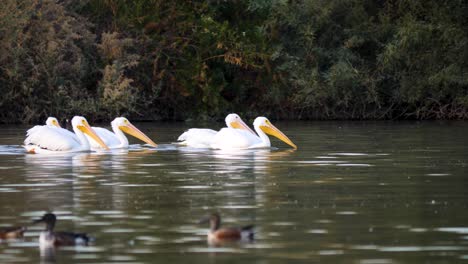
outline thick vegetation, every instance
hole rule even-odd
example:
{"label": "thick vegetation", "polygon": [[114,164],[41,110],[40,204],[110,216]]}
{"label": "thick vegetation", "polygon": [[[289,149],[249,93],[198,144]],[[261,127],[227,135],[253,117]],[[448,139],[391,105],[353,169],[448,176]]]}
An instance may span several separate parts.
{"label": "thick vegetation", "polygon": [[468,119],[468,2],[459,0],[305,0],[301,1],[269,0],[204,1],[118,0],[55,1],[51,0],[3,0],[0,10],[0,122],[39,122],[50,114],[62,119],[79,113],[91,120],[108,120],[118,115],[124,115],[134,119],[154,120],[161,119],[169,120],[223,118],[226,113],[235,112],[247,117],[265,115],[274,118],[307,119]]}

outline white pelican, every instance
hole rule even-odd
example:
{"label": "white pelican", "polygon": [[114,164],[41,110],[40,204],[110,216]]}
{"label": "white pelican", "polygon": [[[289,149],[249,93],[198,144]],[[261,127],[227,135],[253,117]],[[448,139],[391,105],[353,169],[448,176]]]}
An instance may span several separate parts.
{"label": "white pelican", "polygon": [[27,136],[28,136],[37,132],[37,131],[43,129],[41,128],[46,126],[46,127],[58,129],[63,133],[64,133],[71,137],[74,137],[75,140],[79,140],[78,139],[75,134],[68,130],[64,129],[60,126],[60,124],[56,118],[54,117],[48,117],[45,123],[47,124],[45,126],[39,125],[37,125],[27,131]]}
{"label": "white pelican", "polygon": [[29,153],[60,153],[71,152],[86,151],[90,150],[90,144],[84,134],[87,134],[100,144],[105,149],[109,149],[90,126],[85,118],[80,116],[76,116],[72,119],[72,123],[74,134],[67,130],[62,128],[45,126],[36,126],[27,131],[27,137],[24,142],[25,148]]}
{"label": "white pelican", "polygon": [[[130,122],[127,118],[121,117],[117,117],[111,122],[111,126],[114,133],[106,129],[99,127],[93,127],[94,130],[105,143],[108,147],[112,149],[123,148],[128,148],[129,144],[128,140],[123,132],[133,136],[141,140],[154,147],[158,145],[137,128],[133,125]],[[103,147],[87,135],[88,139],[90,140],[91,148],[94,149],[99,149]]]}
{"label": "white pelican", "polygon": [[241,130],[229,128],[224,128],[219,132],[215,136],[211,145],[212,148],[221,149],[242,149],[265,148],[269,148],[271,145],[269,138],[266,134],[273,135],[287,144],[291,146],[295,149],[297,149],[297,147],[291,140],[272,124],[267,118],[263,117],[257,117],[254,122],[254,128],[258,135],[254,135],[244,130]]}
{"label": "white pelican", "polygon": [[58,121],[55,117],[48,117],[46,121],[46,125],[51,127],[55,127],[53,126],[60,128],[61,128],[61,127]]}
{"label": "white pelican", "polygon": [[[61,128],[61,127],[58,121],[55,117],[48,117],[46,121],[46,126],[50,128]],[[34,133],[34,131],[41,129],[41,127],[45,127],[41,125],[37,125],[32,128],[31,128],[27,131],[27,135]]]}
{"label": "white pelican", "polygon": [[[214,138],[218,131],[210,129],[191,128],[179,136],[177,140],[182,142],[178,144],[196,148],[210,148]],[[237,114],[233,113],[227,115],[225,119],[226,125],[228,128],[235,129],[241,129],[247,131],[253,135],[256,133],[251,129],[244,122]]]}

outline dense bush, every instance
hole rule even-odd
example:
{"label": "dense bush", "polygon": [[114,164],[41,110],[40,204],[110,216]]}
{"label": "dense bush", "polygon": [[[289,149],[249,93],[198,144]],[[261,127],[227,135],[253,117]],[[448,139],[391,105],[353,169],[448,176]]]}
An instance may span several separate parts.
{"label": "dense bush", "polygon": [[135,0],[35,1],[4,0],[0,8],[0,106],[0,122],[37,122],[52,114],[62,119],[79,113],[95,120],[108,120],[118,115],[125,115],[134,119],[200,119],[223,118],[226,113],[234,111],[244,116],[251,117],[262,114],[273,118],[314,119],[466,119],[468,103],[468,28],[468,3],[463,1],[407,0],[380,1],[376,0],[316,0],[288,1],[284,0],[192,1]]}
{"label": "dense bush", "polygon": [[277,65],[276,69],[285,71],[286,83],[293,87],[292,97],[297,111],[293,111],[303,118],[343,118],[350,119],[415,118],[419,119],[436,118],[467,118],[467,71],[468,37],[466,28],[468,4],[462,1],[372,1],[368,0],[330,1],[311,0],[280,4],[274,7],[269,21],[272,43],[276,43],[276,53],[273,58]]}
{"label": "dense bush", "polygon": [[92,53],[95,37],[89,30],[85,19],[68,15],[63,6],[56,4],[51,1],[36,2],[20,1],[4,1],[0,7],[0,48],[0,87],[2,96],[0,100],[0,121],[19,121],[26,122],[35,121],[48,115],[60,116],[62,111],[66,113],[77,112],[88,114],[94,113],[97,109],[93,109],[94,101],[89,96],[94,93],[93,81],[96,61]]}

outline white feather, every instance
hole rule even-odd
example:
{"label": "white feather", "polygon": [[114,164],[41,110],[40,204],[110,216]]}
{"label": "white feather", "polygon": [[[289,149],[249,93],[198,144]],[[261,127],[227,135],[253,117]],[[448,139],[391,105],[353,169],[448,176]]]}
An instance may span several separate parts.
{"label": "white feather", "polygon": [[180,142],[180,144],[196,148],[209,148],[212,142],[213,138],[218,132],[214,130],[210,129],[193,128],[188,130],[179,136],[177,140],[182,142]]}
{"label": "white feather", "polygon": [[72,120],[73,129],[75,133],[73,133],[65,129],[53,126],[35,126],[27,131],[27,136],[24,142],[27,152],[32,153],[62,153],[66,152],[89,151],[90,147],[89,143],[84,134],[81,127],[85,128],[87,132],[88,133],[96,134],[89,126],[85,118],[80,116],[75,116]]}
{"label": "white feather", "polygon": [[43,231],[40,233],[39,240],[40,247],[50,247],[54,246],[55,241],[55,237],[54,236],[51,232],[47,231]]}
{"label": "white feather", "polygon": [[267,118],[263,117],[257,117],[254,122],[254,128],[257,134],[255,135],[244,130],[229,128],[224,128],[219,132],[215,136],[211,145],[212,148],[219,149],[224,149],[228,150],[235,149],[246,149],[269,148],[271,145],[270,140],[266,133],[265,133],[264,129],[270,134],[276,137],[296,149],[297,147],[291,140],[272,124]]}
{"label": "white feather", "polygon": [[[219,132],[211,129],[192,128],[188,130],[179,136],[178,141],[182,141],[178,144],[196,148],[211,148],[215,137],[222,129]],[[247,131],[253,135],[256,133],[250,129],[242,120],[237,114],[232,113],[226,116],[225,121],[227,128],[236,130],[242,130]],[[233,124],[236,124],[238,128],[233,128]]]}
{"label": "white feather", "polygon": [[223,128],[216,134],[212,141],[211,147],[217,149],[247,149],[260,143],[261,143],[261,139],[257,136],[247,131],[238,129],[228,128]]}
{"label": "white feather", "polygon": [[[124,117],[116,117],[111,123],[112,131],[103,128],[97,127],[92,128],[96,133],[104,142],[109,148],[114,149],[122,149],[128,148],[129,142],[127,138],[124,133],[124,131],[154,147],[157,145],[147,136],[132,124],[129,120]],[[100,145],[93,139],[87,135],[86,136],[88,139],[93,150],[97,150],[102,149],[102,146]]]}
{"label": "white feather", "polygon": [[[64,129],[54,127],[44,126],[35,126],[27,131],[27,137],[24,142],[25,146],[32,145],[39,147],[37,150],[40,151],[40,149],[44,150],[55,151],[69,151],[75,148],[80,147],[80,143],[75,135],[69,131]],[[70,136],[69,134],[74,135]]]}
{"label": "white feather", "polygon": [[[104,128],[98,127],[92,127],[93,129],[96,133],[104,142],[107,146],[113,146],[121,144],[121,143],[118,137],[112,132]],[[86,135],[90,143],[92,149],[101,149],[101,146],[94,140],[90,137]]]}

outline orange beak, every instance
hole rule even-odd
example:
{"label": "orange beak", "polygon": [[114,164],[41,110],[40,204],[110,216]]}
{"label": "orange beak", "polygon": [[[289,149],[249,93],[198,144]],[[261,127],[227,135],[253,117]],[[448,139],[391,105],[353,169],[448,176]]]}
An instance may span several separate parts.
{"label": "orange beak", "polygon": [[107,150],[109,150],[108,146],[103,142],[103,141],[89,125],[89,124],[85,123],[87,124],[79,125],[78,127],[81,131],[89,136],[94,140],[103,148]]}
{"label": "orange beak", "polygon": [[297,146],[285,135],[280,130],[270,123],[270,124],[260,126],[260,127],[265,133],[276,137],[287,144],[291,146],[295,149],[297,149]]}
{"label": "orange beak", "polygon": [[154,147],[155,147],[158,145],[153,141],[146,135],[137,128],[131,124],[129,122],[127,125],[123,126],[119,126],[119,130],[120,129],[124,132],[141,140]]}
{"label": "orange beak", "polygon": [[236,120],[238,121],[231,122],[230,124],[233,128],[237,129],[241,129],[246,130],[250,132],[255,135],[257,134],[246,124],[241,120]]}

